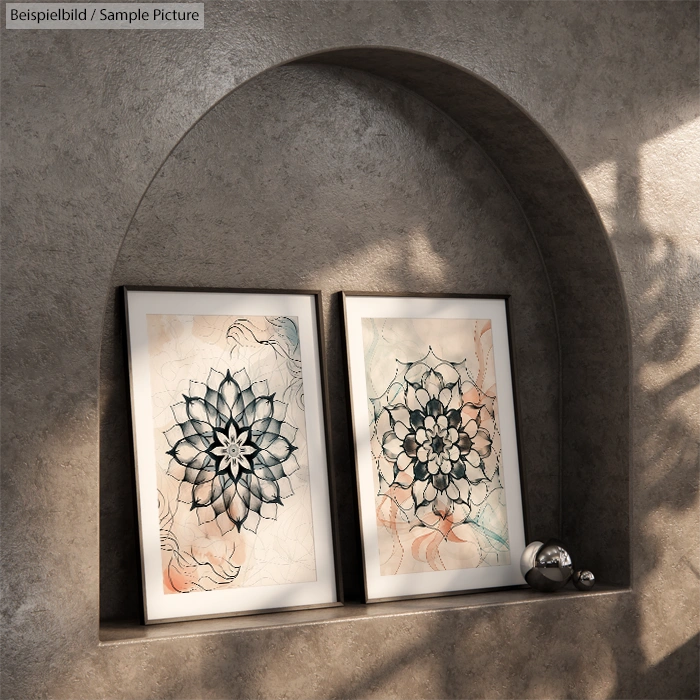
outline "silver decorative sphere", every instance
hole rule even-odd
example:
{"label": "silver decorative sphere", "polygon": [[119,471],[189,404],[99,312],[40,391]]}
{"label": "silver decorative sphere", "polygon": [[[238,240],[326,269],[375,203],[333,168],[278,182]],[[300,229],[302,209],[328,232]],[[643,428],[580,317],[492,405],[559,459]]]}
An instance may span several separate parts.
{"label": "silver decorative sphere", "polygon": [[535,560],[538,550],[543,546],[543,542],[538,541],[534,541],[526,547],[521,556],[520,563],[520,569],[524,578],[530,570],[535,567]]}
{"label": "silver decorative sphere", "polygon": [[578,590],[585,591],[589,591],[595,586],[595,578],[592,572],[588,570],[579,570],[574,573],[573,580],[574,585]]}
{"label": "silver decorative sphere", "polygon": [[543,544],[535,542],[527,547],[521,558],[521,570],[528,585],[541,592],[552,592],[564,587],[574,573],[572,560],[564,545],[556,539],[551,539]]}

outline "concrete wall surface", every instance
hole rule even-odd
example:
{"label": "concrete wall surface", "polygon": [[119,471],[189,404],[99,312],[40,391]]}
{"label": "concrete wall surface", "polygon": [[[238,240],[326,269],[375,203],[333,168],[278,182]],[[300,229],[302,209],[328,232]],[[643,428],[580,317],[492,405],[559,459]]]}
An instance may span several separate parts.
{"label": "concrete wall surface", "polygon": [[[447,2],[310,0],[297,2],[205,2],[205,29],[184,31],[2,30],[2,688],[3,698],[493,697],[688,698],[699,697],[700,565],[699,440],[700,380],[700,115],[698,71],[699,2]],[[266,623],[175,625],[145,635],[131,621],[138,607],[128,451],[114,288],[119,284],[297,287],[399,291],[407,279],[413,291],[512,292],[520,392],[539,396],[521,412],[521,435],[537,436],[522,448],[537,537],[559,527],[576,529],[578,509],[599,554],[606,580],[623,585],[602,595],[511,596],[433,603],[273,619]],[[488,149],[505,122],[486,125],[482,141],[436,96],[439,108],[389,79],[381,66],[288,64],[311,54],[347,48],[394,49],[394,62],[417,51],[462,70],[511,99],[558,148],[582,199],[587,193],[600,216],[601,246],[568,233],[556,258],[541,241],[557,239],[556,222],[541,215],[548,188],[561,211],[569,200],[546,178],[531,191],[507,175],[521,154]],[[569,335],[596,340],[579,327],[597,323],[567,299],[586,300],[610,335],[593,355],[579,353]],[[343,393],[337,309],[325,304],[331,388]],[[332,415],[335,462],[347,465],[343,410]],[[285,262],[264,285],[261,244]],[[598,250],[605,273],[580,275],[576,263]],[[345,545],[346,587],[352,600],[358,554]],[[230,265],[203,245],[243,251]],[[353,506],[339,508],[343,528],[353,528]],[[105,632],[116,618],[127,632],[121,636]],[[575,426],[559,425],[571,402]],[[470,271],[476,257],[484,264],[478,275]]]}

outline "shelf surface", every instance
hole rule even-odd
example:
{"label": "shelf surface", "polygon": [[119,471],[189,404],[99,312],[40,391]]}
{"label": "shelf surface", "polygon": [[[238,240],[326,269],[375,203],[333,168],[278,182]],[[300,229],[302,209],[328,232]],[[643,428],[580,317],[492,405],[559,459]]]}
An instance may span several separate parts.
{"label": "shelf surface", "polygon": [[629,593],[630,589],[626,587],[599,585],[591,592],[579,592],[570,585],[554,593],[541,593],[529,588],[524,588],[449,596],[367,604],[352,602],[336,607],[268,613],[231,617],[164,623],[145,626],[135,621],[105,621],[100,624],[100,643],[105,644],[125,644],[182,637],[261,630],[284,627],[316,625],[394,616],[426,614],[448,610],[453,611],[475,608],[591,598]]}

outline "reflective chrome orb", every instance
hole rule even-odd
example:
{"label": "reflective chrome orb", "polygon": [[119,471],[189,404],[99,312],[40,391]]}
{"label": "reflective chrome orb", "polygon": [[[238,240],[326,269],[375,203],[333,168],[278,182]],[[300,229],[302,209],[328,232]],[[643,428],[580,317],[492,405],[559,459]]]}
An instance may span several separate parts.
{"label": "reflective chrome orb", "polygon": [[543,546],[543,543],[539,541],[534,541],[526,547],[521,556],[520,563],[520,569],[524,578],[530,570],[535,567],[535,558],[539,548]]}
{"label": "reflective chrome orb", "polygon": [[[524,574],[525,581],[533,588],[542,592],[552,592],[564,587],[574,573],[573,563],[569,554],[562,543],[555,539],[551,539],[536,549],[533,559],[532,553],[527,551],[537,543],[533,543],[526,550],[530,562],[534,559],[533,564]],[[526,563],[521,557],[521,570]]]}
{"label": "reflective chrome orb", "polygon": [[581,570],[575,572],[573,576],[573,581],[574,585],[578,590],[585,591],[589,591],[595,586],[595,578],[592,572],[588,570]]}

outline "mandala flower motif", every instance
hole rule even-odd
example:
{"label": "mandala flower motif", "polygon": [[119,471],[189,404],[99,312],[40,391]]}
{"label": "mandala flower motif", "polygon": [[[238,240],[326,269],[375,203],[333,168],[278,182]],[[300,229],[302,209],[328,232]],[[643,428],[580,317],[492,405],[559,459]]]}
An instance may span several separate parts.
{"label": "mandala flower motif", "polygon": [[250,469],[251,464],[250,460],[260,451],[256,444],[250,441],[250,430],[240,430],[234,420],[230,420],[224,430],[214,429],[213,434],[213,440],[207,452],[219,461],[222,471],[228,470],[234,481],[240,474],[241,470]]}
{"label": "mandala flower motif", "polygon": [[183,395],[184,401],[171,407],[176,424],[164,434],[171,448],[167,453],[172,457],[167,473],[186,485],[184,498],[197,513],[200,523],[215,520],[223,532],[243,527],[255,533],[261,518],[275,519],[283,499],[294,493],[288,477],[298,469],[294,441],[297,430],[285,421],[287,405],[270,394],[266,381],[251,383],[245,370],[223,374],[211,368],[206,384],[190,381],[189,395]]}
{"label": "mandala flower motif", "polygon": [[476,404],[464,399],[461,365],[440,360],[431,351],[424,359],[407,365],[403,377],[399,377],[387,391],[400,399],[383,407],[375,421],[376,437],[374,444],[375,459],[380,473],[380,494],[388,492],[402,509],[413,511],[424,524],[433,526],[440,520],[448,519],[455,524],[465,522],[469,517],[473,504],[482,502],[487,492],[486,483],[493,477],[494,465],[486,465],[492,454],[492,437],[488,429],[493,417],[485,404]]}

